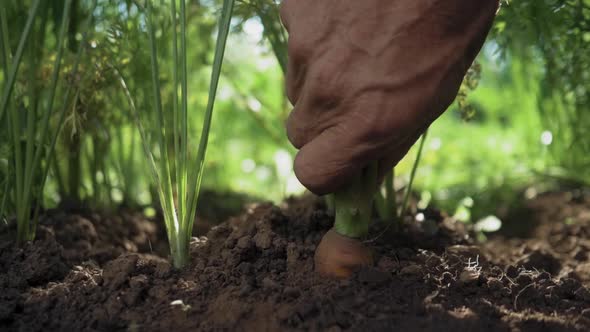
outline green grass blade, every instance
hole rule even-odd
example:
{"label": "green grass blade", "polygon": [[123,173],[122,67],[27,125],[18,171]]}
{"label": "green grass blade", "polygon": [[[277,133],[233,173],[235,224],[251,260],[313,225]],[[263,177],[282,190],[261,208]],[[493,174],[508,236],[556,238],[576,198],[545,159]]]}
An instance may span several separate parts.
{"label": "green grass blade", "polygon": [[380,190],[378,190],[375,196],[375,200],[378,214],[383,221],[388,221],[393,223],[397,223],[398,216],[397,205],[396,195],[394,187],[394,182],[395,170],[393,167],[392,170],[386,174],[383,184],[384,193]]}
{"label": "green grass blade", "polygon": [[[185,0],[180,0],[180,36],[181,40],[180,45],[181,49],[180,53],[181,75],[181,126],[182,126],[180,147],[182,155],[182,162],[180,167],[182,174],[180,190],[177,194],[179,202],[182,202],[183,207],[181,210],[183,215],[181,219],[180,219],[182,223],[186,223],[185,209],[187,180],[188,162],[188,106],[187,59],[186,32],[186,8]],[[184,224],[182,227],[185,228]]]}
{"label": "green grass blade", "polygon": [[159,77],[159,67],[157,57],[157,51],[155,33],[153,26],[153,22],[151,18],[151,5],[148,9],[149,14],[148,25],[150,44],[151,75],[153,90],[153,104],[156,114],[157,125],[156,130],[159,148],[160,150],[160,171],[162,175],[160,185],[165,189],[166,199],[165,204],[168,204],[169,213],[174,213],[174,205],[169,203],[173,201],[169,166],[168,163],[168,147],[167,149],[165,120],[161,98],[161,89]]}
{"label": "green grass blade", "polygon": [[[142,124],[139,113],[135,105],[135,103],[128,88],[126,81],[118,69],[113,68],[116,75],[119,81],[121,87],[123,91],[131,110],[132,116],[138,128],[140,135],[145,156],[148,161],[153,179],[157,185],[161,181],[158,172],[157,164],[148,144],[149,141],[147,137],[146,131]],[[158,190],[161,190],[160,186],[158,186]]]}
{"label": "green grass blade", "polygon": [[3,62],[2,64],[5,75],[9,72],[9,66],[12,56],[10,46],[10,40],[8,34],[8,30],[6,12],[4,5],[0,9],[0,47],[2,48],[3,52],[2,56]]}
{"label": "green grass blade", "polygon": [[126,81],[120,72],[115,67],[115,73],[117,76],[131,110],[132,115],[139,131],[144,153],[150,167],[152,178],[156,186],[164,215],[167,235],[168,239],[171,239],[173,235],[171,226],[172,222],[170,218],[171,211],[169,211],[169,206],[166,202],[166,196],[164,188],[161,184],[163,182],[158,171],[158,167],[153,154],[150,149],[148,142],[149,142],[146,131],[142,124],[139,113],[135,105],[135,103],[128,88]]}
{"label": "green grass blade", "polygon": [[234,5],[234,0],[224,0],[218,35],[210,83],[208,101],[196,159],[195,171],[191,175],[191,180],[189,183],[189,191],[188,200],[190,208],[188,216],[192,220],[188,220],[189,236],[192,230],[194,217],[196,213],[196,208],[204,167],[204,163],[208,141],[214,105],[226,46],[227,40],[229,34],[231,21]]}
{"label": "green grass blade", "polygon": [[[33,153],[32,149],[35,143],[34,133],[31,132],[27,137],[27,156],[26,156],[23,193],[22,199],[25,200],[25,206],[29,207],[32,203],[33,187],[33,181],[39,169],[44,149],[44,143],[48,137],[49,132],[50,118],[53,113],[53,105],[57,89],[57,85],[59,80],[61,66],[64,49],[65,39],[68,27],[71,4],[72,0],[66,0],[63,11],[57,46],[57,53],[52,72],[50,90],[47,107],[44,111],[41,124],[42,126],[39,143],[34,153],[34,158],[32,157]],[[34,229],[36,226],[37,208],[35,208],[34,218],[31,222],[32,226],[28,240],[34,239]],[[30,127],[35,121],[35,117],[31,114],[29,124]],[[45,179],[41,179],[42,185],[38,190],[42,193],[45,182]],[[35,105],[31,105],[29,112],[34,112]],[[48,172],[50,162],[48,162],[45,168]],[[59,129],[55,129],[54,135],[58,135]]]}
{"label": "green grass blade", "polygon": [[[3,72],[6,74],[9,70],[9,64],[12,57],[9,40],[6,13],[5,7],[3,5],[0,9],[0,46],[3,51],[2,59]],[[5,180],[4,189],[2,193],[2,202],[0,205],[0,218],[4,218],[6,212],[8,201],[10,181],[9,180],[10,176],[8,173],[9,166],[7,164],[7,172]],[[11,131],[10,127],[6,124],[8,132]],[[0,126],[3,125],[0,121]],[[11,135],[10,133],[9,138],[10,140]],[[6,222],[6,219],[3,220]]]}
{"label": "green grass blade", "polygon": [[150,43],[151,72],[154,98],[153,104],[156,114],[156,130],[160,154],[160,180],[158,184],[161,188],[162,197],[160,198],[166,222],[169,235],[169,241],[175,266],[182,265],[186,254],[182,244],[177,239],[185,237],[179,223],[178,216],[175,208],[169,163],[169,157],[166,139],[166,132],[163,109],[161,99],[161,88],[159,78],[159,68],[158,64],[155,33],[152,18],[152,12],[151,3],[148,1],[147,14],[147,24]]}
{"label": "green grass blade", "polygon": [[[32,178],[38,173],[38,169],[33,164],[33,160],[35,149],[42,150],[42,147],[36,145],[44,141],[42,137],[38,142],[36,135],[37,119],[36,120],[39,103],[39,88],[36,75],[37,64],[35,50],[31,46],[30,65],[28,72],[28,87],[30,91],[30,101],[26,111],[26,127],[19,128],[19,131],[26,132],[21,140],[25,150],[24,157],[24,171],[23,176],[24,185],[20,204],[22,204],[23,208],[30,213],[31,202],[35,194],[39,195],[33,191],[32,184]],[[28,215],[22,217],[28,219]],[[43,28],[40,33],[44,33]],[[27,224],[30,221],[26,220]]]}
{"label": "green grass blade", "polygon": [[5,82],[5,86],[0,103],[0,123],[3,123],[4,118],[9,101],[14,85],[16,77],[22,58],[25,46],[29,37],[39,6],[41,0],[34,0],[28,15],[24,30],[21,35],[18,46]]}
{"label": "green grass blade", "polygon": [[22,196],[23,190],[23,161],[21,147],[19,127],[21,128],[20,118],[14,106],[12,106],[8,116],[11,126],[9,129],[12,140],[14,157],[15,177],[15,181],[14,185],[15,189],[15,195],[14,199],[16,207],[17,233],[17,243],[20,244],[24,239],[26,232],[26,224],[27,220],[23,216],[23,211],[27,209],[22,204],[23,200]]}
{"label": "green grass blade", "polygon": [[8,200],[9,193],[8,193],[10,181],[9,183],[8,178],[6,178],[5,181],[4,190],[2,196],[2,201],[0,204],[0,219],[2,219],[6,222],[5,215],[7,214],[6,212]]}
{"label": "green grass blade", "polygon": [[404,218],[405,214],[407,211],[409,201],[409,197],[411,194],[413,184],[419,163],[421,159],[422,154],[424,145],[428,134],[428,130],[422,135],[415,161],[412,168],[409,181],[407,188],[405,192],[403,201],[400,214],[399,213],[400,218]]}
{"label": "green grass blade", "polygon": [[[66,112],[68,108],[68,102],[71,96],[73,90],[71,85],[68,85],[64,94],[62,107],[60,111],[57,123],[57,126],[49,137],[50,144],[45,154],[46,165],[41,178],[41,190],[43,190],[51,167],[49,167],[53,161],[54,153],[58,138],[65,121]],[[89,15],[86,21],[85,27],[86,31],[82,35],[82,39],[79,44],[72,68],[71,76],[76,77],[78,72],[78,68],[81,61],[88,35],[88,31],[92,25],[93,15]],[[33,219],[35,228],[38,218],[40,204],[36,205]],[[93,13],[97,4],[97,0],[93,0],[91,8],[89,12]]]}
{"label": "green grass blade", "polygon": [[394,222],[397,222],[398,216],[398,212],[396,195],[395,188],[395,168],[391,168],[393,169],[386,175],[385,184],[385,188],[387,200],[386,205],[387,203],[387,211],[388,217],[394,219]]}
{"label": "green grass blade", "polygon": [[179,116],[178,85],[180,84],[178,74],[178,41],[177,26],[178,28],[176,5],[176,0],[171,0],[171,8],[173,32],[173,83],[174,85],[172,90],[173,94],[173,131],[174,135],[173,139],[174,153],[174,169],[176,173],[176,188],[178,205],[179,219],[182,220],[185,209],[185,194],[186,177],[185,168],[182,167],[182,159],[183,155],[180,152],[182,148],[178,139],[182,139],[179,134],[181,132]]}

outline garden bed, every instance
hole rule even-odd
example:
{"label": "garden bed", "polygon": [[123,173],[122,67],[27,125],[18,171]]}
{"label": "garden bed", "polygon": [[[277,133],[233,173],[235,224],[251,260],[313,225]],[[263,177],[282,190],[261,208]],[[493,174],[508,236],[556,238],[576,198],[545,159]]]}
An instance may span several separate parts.
{"label": "garden bed", "polygon": [[332,222],[320,201],[312,197],[288,200],[280,207],[269,204],[252,205],[242,214],[212,228],[206,237],[195,239],[191,245],[191,264],[186,270],[176,272],[165,258],[167,246],[162,225],[135,213],[123,212],[110,216],[91,213],[50,212],[41,221],[36,242],[17,249],[9,239],[14,229],[0,227],[0,330],[39,331],[165,331],[224,330],[273,331],[297,330],[432,331],[590,331],[590,213],[590,199],[565,193],[543,195],[527,203],[527,218],[536,220],[536,225],[527,238],[493,237],[483,245],[475,245],[470,234],[463,225],[434,210],[424,211],[425,222],[410,224],[402,235],[382,232],[382,225],[372,230],[376,267],[359,271],[348,281],[329,281],[319,278],[313,271],[314,249]]}

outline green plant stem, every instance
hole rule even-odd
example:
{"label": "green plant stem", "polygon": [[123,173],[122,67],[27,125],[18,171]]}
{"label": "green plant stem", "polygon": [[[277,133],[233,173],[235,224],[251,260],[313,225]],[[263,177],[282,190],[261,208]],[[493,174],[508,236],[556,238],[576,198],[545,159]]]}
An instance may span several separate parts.
{"label": "green plant stem", "polygon": [[0,46],[3,51],[2,54],[3,63],[2,61],[3,70],[5,74],[9,72],[9,66],[11,62],[12,55],[11,53],[8,34],[8,30],[6,12],[5,7],[0,7]]}
{"label": "green plant stem", "polygon": [[407,211],[409,200],[413,186],[413,185],[420,160],[423,152],[423,148],[428,134],[428,128],[422,136],[420,142],[418,151],[416,157],[415,161],[412,168],[408,185],[404,195],[404,197],[399,217],[403,219]]}
{"label": "green plant stem", "polygon": [[147,25],[150,43],[150,49],[151,73],[153,89],[153,103],[156,113],[156,126],[155,130],[160,154],[159,162],[160,166],[160,174],[158,177],[160,202],[162,207],[165,221],[168,238],[174,265],[177,267],[184,263],[179,260],[180,254],[184,249],[182,244],[177,240],[184,236],[180,227],[177,213],[175,208],[169,163],[169,156],[166,139],[166,132],[163,108],[161,98],[161,89],[159,77],[159,67],[157,57],[156,38],[153,24],[151,2],[152,1],[148,1]]}
{"label": "green plant stem", "polygon": [[[161,154],[157,165],[144,129],[139,119],[139,115],[122,76],[119,71],[116,71],[137,123],[147,159],[150,165],[156,183],[167,231],[173,264],[177,268],[183,268],[189,261],[189,248],[196,211],[196,206],[203,173],[204,163],[216,94],[235,0],[224,0],[210,82],[208,101],[196,158],[189,160],[188,145],[188,103],[186,25],[186,7],[184,0],[180,1],[180,37],[177,33],[176,7],[173,0],[171,11],[173,21],[174,37],[173,47],[174,65],[173,113],[171,130],[167,127],[162,104],[155,30],[152,17],[151,1],[147,1],[147,25],[150,44],[151,71],[153,90],[153,105],[156,115],[155,133],[156,143]],[[168,144],[173,139],[173,159],[169,153]],[[180,105],[178,105],[178,88],[180,84]],[[176,38],[180,38],[180,52],[178,52],[178,42]],[[175,185],[171,182],[174,176],[176,181]],[[182,71],[179,79],[178,70]],[[173,195],[176,194],[176,203]]]}
{"label": "green plant stem", "polygon": [[[42,191],[45,185],[50,169],[49,165],[52,163],[54,157],[54,153],[58,138],[65,121],[65,116],[72,90],[72,86],[68,86],[64,95],[62,108],[60,111],[56,127],[51,135],[47,139],[51,142],[45,153],[45,160],[46,166],[42,172],[40,190]],[[93,20],[93,15],[89,15],[86,21],[86,25],[85,26],[86,30],[82,35],[82,42],[78,45],[78,49],[72,69],[72,76],[75,78],[78,72],[78,67],[81,60],[84,49],[83,45],[86,43],[88,32],[89,29]],[[41,204],[37,204],[35,208],[32,220],[33,222],[33,228],[32,233],[35,234],[35,230],[38,219]],[[97,4],[97,0],[93,0],[91,8],[89,12],[92,13],[96,7]],[[63,36],[60,36],[60,42],[59,47],[62,47],[61,43],[63,43]],[[63,15],[63,19],[67,18]],[[63,29],[60,33],[64,33]],[[55,59],[58,60],[61,62],[61,59]]]}
{"label": "green plant stem", "polygon": [[23,171],[21,146],[20,137],[18,133],[18,129],[21,125],[18,116],[12,107],[8,117],[11,124],[10,130],[10,134],[13,139],[14,156],[15,166],[15,201],[16,209],[17,231],[17,245],[24,241],[26,237],[28,221],[22,215],[23,211],[27,209],[23,205],[22,197],[23,187]]}
{"label": "green plant stem", "polygon": [[[172,31],[173,51],[173,83],[174,85],[172,90],[173,122],[173,131],[174,135],[173,140],[174,154],[175,162],[174,169],[175,173],[176,193],[182,193],[186,192],[185,188],[186,182],[186,174],[183,170],[183,162],[184,154],[180,153],[184,146],[182,142],[183,138],[182,136],[176,137],[181,131],[181,121],[179,118],[179,111],[178,88],[179,84],[178,65],[179,60],[178,53],[178,36],[177,29],[178,27],[176,5],[176,0],[171,0]],[[178,211],[181,213],[185,211],[185,201],[184,197],[177,197],[178,207]],[[180,1],[184,4],[184,0]]]}
{"label": "green plant stem", "polygon": [[[187,223],[194,223],[194,216],[187,209],[186,195],[188,166],[188,90],[187,71],[188,73],[187,60],[186,31],[186,8],[185,0],[180,0],[180,59],[179,59],[181,70],[181,106],[181,139],[180,143],[181,161],[180,168],[181,170],[180,189],[177,193],[181,207],[179,210],[179,217],[182,229],[187,229]],[[191,234],[186,234],[187,252]],[[192,233],[192,228],[189,229]]]}
{"label": "green plant stem", "polygon": [[385,182],[385,193],[387,200],[387,214],[389,218],[397,219],[397,201],[395,195],[394,185],[395,169],[393,169],[386,175]]}
{"label": "green plant stem", "polygon": [[57,159],[53,158],[51,164],[52,173],[54,178],[57,185],[57,190],[60,197],[64,197],[65,194],[66,196],[67,189],[66,191],[65,185],[60,167],[58,162]]}
{"label": "green plant stem", "polygon": [[338,233],[347,237],[359,239],[365,237],[368,233],[369,228],[372,215],[373,199],[377,185],[377,163],[375,161],[361,171],[361,174],[355,177],[348,187],[334,193],[335,213],[335,217],[334,230]]}
{"label": "green plant stem", "polygon": [[394,186],[395,169],[393,169],[386,174],[383,185],[384,193],[381,189],[377,191],[375,197],[376,203],[375,205],[380,218],[383,221],[392,222],[390,223],[396,224],[399,222],[398,209],[395,189]]}
{"label": "green plant stem", "polygon": [[[5,82],[5,86],[0,103],[0,123],[4,123],[4,118],[12,91],[13,90],[16,77],[21,61],[26,43],[28,39],[40,4],[40,0],[34,0],[29,12],[26,24],[24,30],[21,35],[18,46]],[[5,39],[3,43],[5,46],[9,45],[9,41]]]}
{"label": "green plant stem", "polygon": [[[80,135],[81,134],[77,133],[72,136],[70,141],[68,145],[68,169],[67,167],[68,177],[67,181],[68,187],[68,198],[74,202],[79,203],[81,196],[79,190],[80,186],[81,174],[81,157],[80,159],[81,147]],[[94,175],[90,177],[94,179]]]}
{"label": "green plant stem", "polygon": [[3,190],[2,201],[0,204],[0,219],[3,219],[5,222],[6,224],[5,214],[6,204],[7,206],[9,191],[8,193],[10,183],[7,178],[6,180],[5,178],[5,184]]}
{"label": "green plant stem", "polygon": [[204,162],[208,145],[209,133],[211,125],[214,106],[225,52],[235,0],[224,0],[222,14],[220,21],[212,72],[209,89],[208,100],[196,159],[197,166],[195,171],[190,175],[193,175],[189,182],[189,193],[187,199],[189,203],[189,216],[193,216],[188,226],[192,232],[193,223],[192,220],[196,212],[196,207],[204,169]]}
{"label": "green plant stem", "polygon": [[[17,245],[34,239],[36,223],[36,214],[31,221],[33,198],[40,199],[43,190],[43,186],[34,189],[35,182],[39,174],[40,156],[44,150],[44,143],[47,138],[50,116],[52,112],[52,107],[58,80],[63,50],[65,27],[68,21],[70,0],[66,0],[66,5],[62,14],[62,23],[60,27],[57,45],[57,54],[55,58],[54,66],[47,105],[44,111],[41,124],[43,128],[37,141],[36,115],[38,103],[35,71],[36,67],[36,59],[39,55],[35,48],[31,48],[31,67],[29,71],[30,100],[26,117],[26,127],[21,121],[16,109],[12,107],[10,116],[13,127],[11,131],[15,150],[16,170],[16,193],[15,197],[17,225]],[[25,29],[26,39],[33,28],[29,26],[33,24],[38,8],[38,1],[33,4],[30,13],[34,15],[28,19]],[[21,42],[13,63],[12,69],[15,75],[24,48],[23,37],[21,37]],[[2,109],[8,104],[13,85],[9,76],[9,83],[3,96]],[[45,18],[40,27],[40,34],[43,35],[45,31]],[[24,155],[21,146],[21,135],[25,131],[24,142]],[[38,40],[36,44],[43,45]]]}
{"label": "green plant stem", "polygon": [[329,194],[325,196],[326,211],[327,209],[328,214],[333,215],[334,215],[335,209],[335,202],[334,194]]}

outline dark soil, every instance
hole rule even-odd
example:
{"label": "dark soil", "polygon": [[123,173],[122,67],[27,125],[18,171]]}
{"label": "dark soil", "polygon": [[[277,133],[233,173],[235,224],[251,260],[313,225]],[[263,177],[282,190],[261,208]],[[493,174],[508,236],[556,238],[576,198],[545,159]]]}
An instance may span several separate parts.
{"label": "dark soil", "polygon": [[163,256],[167,250],[161,226],[137,214],[123,213],[113,216],[49,213],[39,227],[38,240],[19,249],[8,239],[13,230],[6,227],[0,231],[0,331],[207,331],[212,330],[275,331],[303,330],[408,331],[590,331],[590,198],[572,200],[565,194],[546,194],[528,203],[537,226],[529,238],[492,237],[485,245],[475,245],[465,227],[436,211],[424,211],[425,221],[409,223],[403,233],[394,235],[374,229],[375,267],[358,271],[349,281],[325,281],[313,273],[313,255],[316,246],[332,222],[321,203],[313,198],[289,200],[281,207],[265,204],[251,206],[246,212],[211,229],[207,237],[195,238],[191,245],[191,266],[181,271],[174,270]]}

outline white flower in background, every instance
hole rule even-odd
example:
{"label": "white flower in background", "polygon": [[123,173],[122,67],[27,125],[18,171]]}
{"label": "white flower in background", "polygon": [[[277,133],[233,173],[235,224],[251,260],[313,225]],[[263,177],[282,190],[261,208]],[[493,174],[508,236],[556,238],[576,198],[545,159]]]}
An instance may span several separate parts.
{"label": "white flower in background", "polygon": [[425,215],[422,213],[418,213],[417,215],[416,213],[415,220],[418,222],[423,222],[425,219]]}
{"label": "white flower in background", "polygon": [[497,231],[501,228],[502,224],[502,221],[498,218],[496,216],[490,215],[480,220],[476,223],[474,227],[476,231],[485,232],[493,232]]}
{"label": "white flower in background", "polygon": [[551,132],[547,130],[541,134],[541,143],[546,146],[552,144],[553,138],[553,136]]}
{"label": "white flower in background", "polygon": [[270,168],[265,166],[260,166],[262,167],[258,167],[255,172],[256,178],[260,181],[265,181],[269,179],[272,175],[272,172]]}
{"label": "white flower in background", "polygon": [[258,18],[252,18],[243,23],[243,30],[250,40],[254,42],[258,42],[262,40],[263,38],[264,27],[261,23]]}
{"label": "white flower in background", "polygon": [[258,113],[259,113],[262,107],[262,105],[259,100],[253,97],[249,97],[247,101],[248,106],[253,112]]}
{"label": "white flower in background", "polygon": [[250,159],[244,159],[241,164],[241,168],[243,172],[248,173],[250,173],[254,171],[256,167],[256,164],[254,160]]}
{"label": "white flower in background", "polygon": [[442,146],[442,141],[439,137],[435,137],[431,139],[430,144],[430,148],[435,151],[439,150]]}

